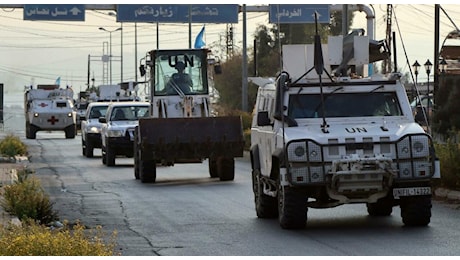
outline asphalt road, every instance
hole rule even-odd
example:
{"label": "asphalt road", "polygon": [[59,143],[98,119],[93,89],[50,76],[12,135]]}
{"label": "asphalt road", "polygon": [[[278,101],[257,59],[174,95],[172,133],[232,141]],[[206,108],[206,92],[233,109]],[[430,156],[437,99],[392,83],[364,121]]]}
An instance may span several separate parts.
{"label": "asphalt road", "polygon": [[223,182],[209,178],[207,163],[177,165],[173,167],[160,167],[157,171],[157,182],[153,184],[144,184],[134,178],[132,159],[117,159],[115,168],[104,166],[101,161],[99,150],[95,150],[96,158],[89,159],[81,155],[80,135],[75,139],[65,139],[62,132],[50,133],[39,133],[36,140],[25,140],[31,150],[31,162],[45,189],[52,197],[61,219],[73,222],[79,220],[90,228],[100,224],[107,233],[117,229],[119,246],[117,250],[121,255],[218,256],[253,255],[309,255],[313,256],[324,255],[459,255],[458,240],[458,218],[460,214],[455,205],[434,201],[432,221],[428,227],[416,228],[403,227],[398,206],[394,208],[392,216],[380,218],[368,217],[365,205],[345,205],[330,209],[310,209],[306,230],[291,231],[280,229],[277,220],[258,219],[255,213],[250,178],[250,165],[246,158],[237,159],[235,181]]}

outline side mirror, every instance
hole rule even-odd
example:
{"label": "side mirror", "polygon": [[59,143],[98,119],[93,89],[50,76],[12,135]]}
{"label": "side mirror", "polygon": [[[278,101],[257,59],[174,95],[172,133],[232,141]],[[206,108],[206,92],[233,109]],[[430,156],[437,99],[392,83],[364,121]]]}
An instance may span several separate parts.
{"label": "side mirror", "polygon": [[145,76],[146,72],[145,65],[140,65],[139,68],[140,73],[141,77]]}
{"label": "side mirror", "polygon": [[83,114],[83,116],[80,116],[80,120],[82,121],[87,119],[86,118]]}
{"label": "side mirror", "polygon": [[99,123],[107,123],[107,119],[104,117],[99,117],[99,121],[98,119]]}
{"label": "side mirror", "polygon": [[270,121],[268,113],[268,111],[259,111],[257,115],[257,125],[260,126],[266,126],[270,125]]}

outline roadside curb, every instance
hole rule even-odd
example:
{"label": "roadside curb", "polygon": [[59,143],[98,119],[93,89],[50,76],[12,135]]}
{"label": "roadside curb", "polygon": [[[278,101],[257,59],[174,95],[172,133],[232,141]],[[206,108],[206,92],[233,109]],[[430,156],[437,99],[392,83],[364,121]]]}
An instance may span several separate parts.
{"label": "roadside curb", "polygon": [[459,200],[460,202],[460,191],[445,189],[447,188],[438,188],[434,191],[434,195],[437,197],[444,198],[451,200]]}

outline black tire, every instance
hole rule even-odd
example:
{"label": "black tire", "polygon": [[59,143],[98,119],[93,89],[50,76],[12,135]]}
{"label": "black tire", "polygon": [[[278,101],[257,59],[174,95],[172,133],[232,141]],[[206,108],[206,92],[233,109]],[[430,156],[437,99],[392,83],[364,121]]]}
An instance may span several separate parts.
{"label": "black tire", "polygon": [[413,196],[411,197],[401,197],[400,201],[401,215],[403,223],[407,226],[426,226],[430,223],[432,203],[431,202],[431,196]]}
{"label": "black tire", "polygon": [[220,157],[217,161],[217,169],[220,180],[221,181],[229,181],[234,180],[234,176],[235,166],[234,158],[230,158]]}
{"label": "black tire", "polygon": [[101,148],[102,152],[102,162],[105,166],[107,164],[106,149],[103,145]]}
{"label": "black tire", "polygon": [[209,173],[211,178],[215,178],[219,177],[217,165],[217,159],[215,158],[210,158],[208,159]]}
{"label": "black tire", "polygon": [[156,164],[154,160],[145,160],[139,159],[139,176],[142,183],[154,183],[156,180]]}
{"label": "black tire", "polygon": [[31,132],[32,128],[31,130],[32,127],[29,122],[26,122],[26,127],[25,125],[26,129],[25,132],[27,140],[28,139],[36,139],[32,137]]}
{"label": "black tire", "polygon": [[106,143],[106,151],[105,149],[106,165],[109,166],[115,166],[115,153],[114,149],[112,149],[111,150],[110,145],[107,141]]}
{"label": "black tire", "polygon": [[65,129],[65,138],[67,139],[71,139],[75,138],[76,134],[76,125],[72,125],[66,128]]}
{"label": "black tire", "polygon": [[284,229],[302,229],[306,227],[307,214],[306,199],[306,195],[292,187],[286,186],[281,186],[279,179],[278,182],[278,218],[280,226]]}
{"label": "black tire", "polygon": [[134,159],[134,176],[137,181],[140,178],[139,173],[139,154],[137,142],[137,132],[135,131],[134,141],[133,145]]}
{"label": "black tire", "polygon": [[380,199],[375,203],[366,203],[368,214],[371,216],[390,216],[392,213],[392,209],[394,205],[394,201],[393,198],[389,198],[385,197],[385,198]]}
{"label": "black tire", "polygon": [[30,124],[26,125],[26,138],[29,139],[36,139],[36,136],[37,128],[29,123]]}
{"label": "black tire", "polygon": [[86,143],[83,138],[83,136],[81,141],[82,143],[82,155],[85,156],[86,156]]}
{"label": "black tire", "polygon": [[94,157],[94,146],[91,141],[87,141],[89,142],[86,142],[86,146],[85,151],[86,149],[86,154],[85,154],[87,158],[91,158]]}
{"label": "black tire", "polygon": [[277,199],[273,197],[263,194],[263,184],[260,180],[261,175],[259,169],[254,169],[252,172],[252,179],[254,196],[256,213],[258,218],[275,218],[278,216]]}

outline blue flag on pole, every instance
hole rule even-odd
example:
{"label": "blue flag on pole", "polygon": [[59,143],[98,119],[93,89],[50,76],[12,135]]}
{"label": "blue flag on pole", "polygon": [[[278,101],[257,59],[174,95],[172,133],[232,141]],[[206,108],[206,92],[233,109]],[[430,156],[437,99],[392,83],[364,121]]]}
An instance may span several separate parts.
{"label": "blue flag on pole", "polygon": [[195,40],[194,48],[196,49],[200,49],[204,47],[205,47],[205,43],[203,39],[204,32],[205,30],[205,26],[203,26],[201,30],[198,34]]}

